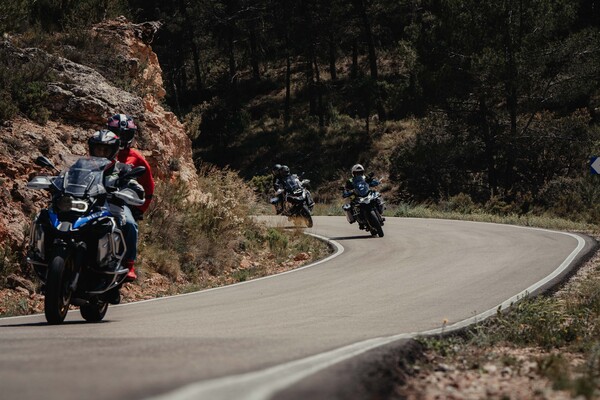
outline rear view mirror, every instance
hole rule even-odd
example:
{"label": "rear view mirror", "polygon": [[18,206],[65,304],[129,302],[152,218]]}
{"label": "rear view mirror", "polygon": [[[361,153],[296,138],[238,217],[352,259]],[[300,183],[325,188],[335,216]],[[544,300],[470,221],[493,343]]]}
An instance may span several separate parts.
{"label": "rear view mirror", "polygon": [[34,161],[36,165],[43,167],[48,167],[60,172],[55,166],[47,157],[43,156],[39,156]]}

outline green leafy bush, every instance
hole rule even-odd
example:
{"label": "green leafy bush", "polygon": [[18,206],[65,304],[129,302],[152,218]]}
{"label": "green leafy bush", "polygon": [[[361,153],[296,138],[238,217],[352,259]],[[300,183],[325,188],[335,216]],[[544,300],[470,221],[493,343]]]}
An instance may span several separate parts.
{"label": "green leafy bush", "polygon": [[35,57],[31,60],[26,62],[21,61],[16,54],[5,48],[0,48],[0,120],[7,120],[13,118],[18,111],[38,123],[45,124],[50,116],[50,112],[45,106],[48,94],[47,85],[52,76],[50,69],[50,62],[41,57]]}

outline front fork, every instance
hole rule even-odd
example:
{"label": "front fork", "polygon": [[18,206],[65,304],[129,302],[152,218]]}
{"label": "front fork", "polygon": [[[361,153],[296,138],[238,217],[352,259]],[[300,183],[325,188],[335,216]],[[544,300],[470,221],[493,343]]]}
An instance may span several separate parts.
{"label": "front fork", "polygon": [[[83,242],[67,242],[61,239],[56,239],[53,247],[56,249],[53,257],[60,256],[64,258],[66,265],[70,266],[70,281],[69,288],[72,292],[76,291],[79,280],[84,263],[87,250],[87,245]],[[51,258],[49,262],[53,262]]]}

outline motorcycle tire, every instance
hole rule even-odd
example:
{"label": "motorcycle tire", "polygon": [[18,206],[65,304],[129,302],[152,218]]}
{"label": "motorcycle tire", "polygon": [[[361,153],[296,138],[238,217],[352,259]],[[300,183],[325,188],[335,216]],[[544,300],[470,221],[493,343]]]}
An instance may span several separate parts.
{"label": "motorcycle tire", "polygon": [[80,312],[82,317],[88,322],[99,322],[103,319],[106,314],[108,307],[108,303],[103,302],[99,302],[94,304],[90,303],[85,304],[80,307]]}
{"label": "motorcycle tire", "polygon": [[302,217],[305,219],[306,225],[309,229],[310,228],[313,226],[313,220],[310,212],[307,206],[306,205],[302,208],[301,213]]}
{"label": "motorcycle tire", "polygon": [[47,322],[52,325],[61,324],[64,320],[67,314],[69,308],[72,292],[70,285],[69,272],[70,270],[69,265],[71,259],[58,255],[53,258],[48,270],[47,275],[44,304],[44,311]]}
{"label": "motorcycle tire", "polygon": [[379,237],[383,237],[384,233],[380,222],[375,210],[371,210],[367,215],[368,220],[369,224],[372,229],[371,231],[373,235],[378,235]]}

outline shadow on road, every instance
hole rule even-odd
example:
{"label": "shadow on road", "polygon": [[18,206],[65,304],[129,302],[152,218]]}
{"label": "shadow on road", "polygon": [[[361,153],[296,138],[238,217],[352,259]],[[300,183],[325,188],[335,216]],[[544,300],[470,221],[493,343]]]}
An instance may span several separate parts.
{"label": "shadow on road", "polygon": [[[18,323],[6,325],[0,325],[0,328],[7,328],[24,327],[47,326],[51,326],[46,322],[34,322],[30,323]],[[97,322],[91,323],[93,322],[88,322],[84,320],[75,320],[73,321],[66,321],[61,324],[56,326],[74,325],[89,324],[98,324],[109,323],[109,320],[105,320]],[[1,318],[0,322],[2,322]]]}
{"label": "shadow on road", "polygon": [[333,237],[329,238],[332,240],[341,241],[345,240],[362,239],[368,239],[373,238],[375,237],[369,234],[368,235],[352,236]]}

